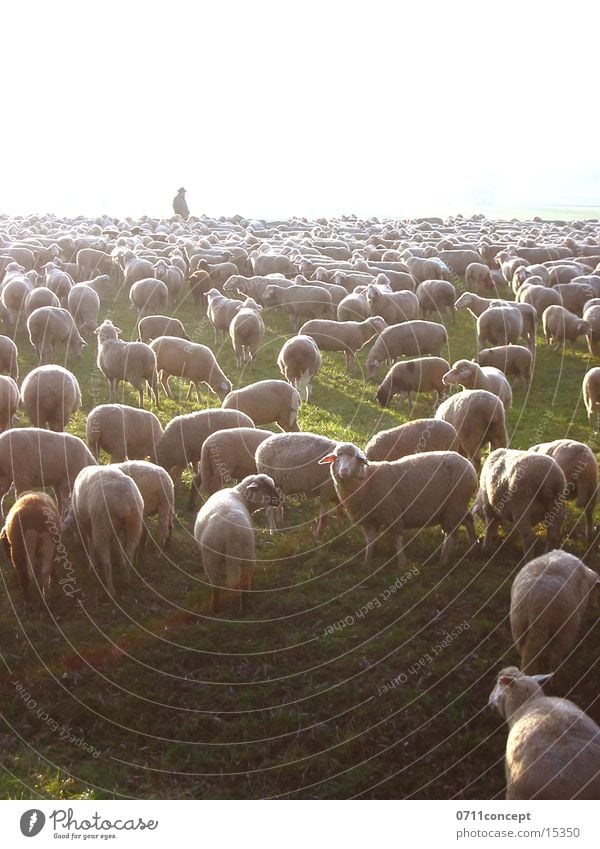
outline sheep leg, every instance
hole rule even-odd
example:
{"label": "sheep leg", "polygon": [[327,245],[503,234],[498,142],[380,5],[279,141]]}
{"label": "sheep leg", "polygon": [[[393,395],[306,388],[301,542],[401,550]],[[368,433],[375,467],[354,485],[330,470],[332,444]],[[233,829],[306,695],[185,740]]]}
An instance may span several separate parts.
{"label": "sheep leg", "polygon": [[477,536],[475,530],[474,522],[474,518],[471,512],[467,512],[461,523],[465,529],[467,534],[468,541],[470,546],[477,545]]}
{"label": "sheep leg", "polygon": [[[173,395],[169,385],[169,379],[170,375],[166,373],[164,369],[160,373],[160,382],[163,387],[168,398],[173,398]],[[189,399],[189,394],[191,391],[191,383],[189,388],[187,399]]]}
{"label": "sheep leg", "polygon": [[492,516],[485,515],[486,525],[483,543],[483,553],[489,553],[493,543],[497,538],[497,532],[501,524],[499,520]]}
{"label": "sheep leg", "polygon": [[371,525],[367,525],[364,529],[365,541],[365,553],[364,564],[367,565],[371,561],[377,536],[377,532],[375,527]]}

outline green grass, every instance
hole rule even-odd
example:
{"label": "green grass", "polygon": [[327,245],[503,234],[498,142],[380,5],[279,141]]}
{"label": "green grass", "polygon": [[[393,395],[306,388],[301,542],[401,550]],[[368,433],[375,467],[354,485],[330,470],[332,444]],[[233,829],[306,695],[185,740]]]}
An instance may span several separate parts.
{"label": "green grass", "polygon": [[[11,798],[254,798],[267,797],[344,798],[351,797],[490,798],[503,794],[504,724],[485,706],[499,667],[516,661],[507,618],[511,580],[519,563],[519,548],[510,539],[490,562],[468,553],[463,537],[447,570],[436,564],[441,535],[435,528],[415,535],[408,548],[410,578],[391,592],[399,574],[390,548],[382,544],[370,571],[361,564],[361,532],[347,524],[338,532],[333,522],[317,545],[310,529],[317,505],[307,502],[288,509],[289,530],[272,537],[265,534],[263,517],[257,516],[260,556],[251,611],[241,622],[231,613],[219,622],[208,614],[209,594],[192,536],[193,516],[185,511],[186,492],[179,495],[176,531],[167,557],[151,549],[128,590],[117,585],[118,602],[111,601],[100,589],[75,546],[68,550],[77,574],[77,591],[71,598],[55,586],[50,611],[40,608],[26,616],[9,563],[2,561],[3,595],[0,611],[0,642],[3,652],[0,796]],[[514,448],[567,435],[585,441],[590,437],[580,396],[581,378],[590,363],[582,345],[574,352],[550,352],[540,343],[531,390],[517,389],[508,422]],[[375,383],[345,375],[341,356],[326,354],[310,406],[301,408],[300,427],[364,444],[376,430],[431,413],[432,398],[420,396],[413,409],[382,411],[374,401]],[[290,332],[285,318],[271,312],[267,317],[269,331],[254,373],[237,374],[229,342],[218,349],[218,360],[236,385],[275,375],[277,350]],[[599,719],[593,668],[598,654],[593,633],[588,633],[569,664],[568,679],[572,697]],[[108,399],[105,382],[95,367],[95,345],[89,344],[81,361],[69,362],[81,382],[85,412]],[[474,320],[463,312],[450,329],[449,361],[474,354]],[[197,340],[212,344],[212,333],[187,300],[176,312]],[[179,395],[156,411],[163,422],[197,406],[184,400],[186,387],[175,381]],[[123,300],[107,310],[130,339],[135,319]],[[599,566],[596,550],[586,552],[578,524],[567,546],[594,568]],[[25,337],[18,335],[22,375],[36,363]],[[73,434],[84,435],[83,412],[68,427]],[[207,390],[202,402],[214,406],[218,401]],[[587,614],[584,631],[591,632],[595,617]],[[126,387],[126,401],[136,403],[135,393]],[[579,516],[569,510],[569,530]],[[24,691],[36,706],[25,705]]]}

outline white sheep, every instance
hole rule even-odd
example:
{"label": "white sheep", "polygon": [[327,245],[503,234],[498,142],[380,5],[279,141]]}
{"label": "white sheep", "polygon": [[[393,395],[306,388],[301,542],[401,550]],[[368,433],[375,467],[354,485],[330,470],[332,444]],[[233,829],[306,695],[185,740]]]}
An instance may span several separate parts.
{"label": "white sheep", "polygon": [[98,325],[98,315],[100,307],[100,299],[98,293],[90,286],[82,283],[78,283],[71,288],[68,297],[68,308],[72,315],[79,332],[83,334],[88,332],[91,333],[95,331]]}
{"label": "white sheep", "polygon": [[208,291],[207,296],[207,315],[213,327],[215,345],[219,342],[220,338],[223,339],[228,332],[231,321],[236,313],[243,307],[243,301],[227,298],[217,289],[213,288]]}
{"label": "white sheep", "polygon": [[150,315],[140,319],[137,326],[138,332],[138,341],[147,343],[161,336],[168,336],[181,338],[189,341],[189,337],[182,323],[177,319],[172,317],[161,315]]}
{"label": "white sheep", "polygon": [[475,362],[463,359],[455,362],[452,367],[443,377],[443,384],[448,385],[460,385],[466,389],[480,389],[485,390],[499,397],[503,404],[506,412],[510,410],[512,403],[512,390],[508,381],[503,372],[498,368],[487,366],[481,366]]}
{"label": "white sheep", "polygon": [[583,398],[586,409],[589,424],[594,430],[598,430],[598,414],[600,411],[600,367],[593,367],[587,371],[583,378],[582,387]]}
{"label": "white sheep", "polygon": [[142,495],[144,524],[139,545],[139,554],[144,554],[148,533],[146,519],[157,515],[159,528],[162,538],[162,545],[163,549],[167,548],[171,539],[175,513],[174,504],[174,487],[172,479],[166,470],[154,463],[143,460],[129,460],[116,465],[120,470],[133,479]]}
{"label": "white sheep", "polygon": [[436,356],[440,356],[442,348],[447,341],[447,330],[442,324],[421,320],[414,320],[390,326],[384,329],[377,337],[368,354],[365,366],[369,379],[375,378],[380,365],[385,362],[392,363],[399,356],[419,357],[429,354]]}
{"label": "white sheep", "polygon": [[587,321],[582,319],[562,306],[552,305],[545,309],[542,316],[542,322],[545,339],[549,347],[557,349],[566,341],[570,341],[574,347],[578,337],[583,336],[587,337],[590,333],[591,329]]}
{"label": "white sheep", "polygon": [[411,291],[391,292],[382,291],[379,286],[371,284],[367,288],[366,296],[370,308],[371,314],[381,316],[389,326],[417,319],[419,312],[419,301],[416,295]]}
{"label": "white sheep", "polygon": [[276,422],[283,431],[298,431],[297,417],[301,401],[299,391],[285,381],[279,380],[262,380],[231,392],[225,397],[222,403],[222,408],[240,410],[250,417],[257,426]]}
{"label": "white sheep", "polygon": [[18,350],[14,341],[7,336],[0,335],[0,373],[6,373],[17,382],[19,376],[18,357]]}
{"label": "white sheep", "polygon": [[47,359],[54,357],[56,342],[64,344],[65,356],[72,352],[77,359],[81,357],[82,349],[87,343],[80,335],[70,313],[65,308],[46,306],[35,309],[29,316],[27,320],[27,327],[31,344],[35,347],[40,365]]}
{"label": "white sheep", "polygon": [[374,316],[361,321],[311,320],[302,325],[298,333],[312,337],[320,351],[343,351],[346,359],[346,371],[352,373],[356,365],[356,353],[369,341],[375,336],[381,334],[387,325],[384,319],[380,316]]}
{"label": "white sheep", "polygon": [[49,289],[44,286],[32,289],[26,297],[23,308],[24,314],[26,318],[36,309],[43,306],[49,306],[60,307],[61,305],[57,296]]}
{"label": "white sheep", "polygon": [[212,351],[207,346],[176,337],[162,336],[152,340],[149,346],[156,355],[156,361],[161,383],[168,397],[172,398],[173,394],[169,384],[170,376],[176,376],[189,381],[187,399],[191,396],[192,388],[195,387],[198,400],[200,403],[200,384],[205,382],[222,401],[231,390],[232,385],[221,369]]}
{"label": "white sheep", "polygon": [[5,431],[13,426],[13,418],[17,411],[19,404],[19,389],[17,384],[12,377],[5,375],[0,375],[0,433]]}
{"label": "white sheep", "polygon": [[484,445],[489,442],[492,450],[508,446],[508,436],[506,430],[504,406],[497,396],[485,390],[476,390],[465,390],[449,397],[439,405],[435,413],[435,417],[451,424],[457,432],[457,450],[471,461],[475,469],[479,473],[481,452]]}
{"label": "white sheep", "polygon": [[312,393],[312,381],[322,365],[322,357],[318,345],[311,336],[299,334],[287,340],[282,347],[277,358],[277,365],[287,381],[298,390],[302,400],[309,403]]}
{"label": "white sheep", "polygon": [[156,447],[164,431],[158,419],[152,412],[122,404],[105,404],[94,407],[88,414],[86,424],[86,443],[97,461],[101,450],[107,451],[113,463],[129,460],[143,460],[149,457],[152,461],[156,461]]}
{"label": "white sheep", "polygon": [[26,375],[21,388],[21,402],[33,426],[42,428],[47,426],[54,431],[64,431],[74,412],[81,407],[81,393],[79,384],[74,374],[59,365],[45,365],[34,369]]}
{"label": "white sheep", "polygon": [[477,354],[475,361],[483,367],[493,367],[501,370],[507,376],[513,376],[522,380],[528,386],[531,380],[533,368],[533,357],[529,348],[521,345],[507,345],[483,349]]}
{"label": "white sheep", "polygon": [[454,450],[457,437],[454,427],[447,422],[431,418],[429,419],[417,419],[389,429],[380,431],[371,438],[365,447],[364,453],[369,461],[386,461],[396,460],[408,455],[428,451],[439,451]]}
{"label": "white sheep", "polygon": [[129,294],[131,306],[137,310],[138,317],[148,314],[162,313],[168,308],[169,296],[169,291],[165,283],[155,278],[145,278],[134,283],[131,287]]}
{"label": "white sheep", "polygon": [[109,388],[109,401],[116,402],[119,381],[127,381],[139,392],[139,406],[143,408],[144,388],[148,384],[148,391],[153,394],[156,406],[159,407],[156,355],[150,346],[140,342],[125,342],[117,338],[122,331],[107,318],[94,332],[97,337],[98,346],[97,355],[97,366],[106,378]]}
{"label": "white sheep", "polygon": [[423,357],[396,363],[391,367],[380,385],[376,394],[376,401],[383,407],[387,407],[394,396],[399,395],[401,405],[406,397],[410,406],[413,401],[413,393],[436,393],[436,404],[446,393],[446,387],[443,379],[449,368],[449,363],[441,357]]}
{"label": "white sheep", "polygon": [[251,298],[247,298],[244,302],[242,308],[237,311],[230,322],[229,331],[236,359],[236,364],[239,370],[247,362],[252,366],[255,362],[256,354],[261,343],[265,332],[265,326],[260,313],[263,307]]}

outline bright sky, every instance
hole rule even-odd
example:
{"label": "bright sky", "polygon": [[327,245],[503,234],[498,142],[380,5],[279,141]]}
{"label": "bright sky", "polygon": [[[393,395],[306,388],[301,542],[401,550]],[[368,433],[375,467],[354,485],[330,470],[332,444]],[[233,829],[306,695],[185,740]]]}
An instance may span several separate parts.
{"label": "bright sky", "polygon": [[531,0],[468,3],[463,0],[337,2],[333,0],[192,0],[72,2],[27,0],[3,5],[0,211],[13,214],[51,211],[61,214],[171,215],[171,199],[180,185],[186,186],[191,212],[218,216],[238,213],[251,217],[317,216],[350,213],[382,216],[476,211],[486,200],[504,207],[541,204],[600,204],[597,3],[570,0],[569,4]]}

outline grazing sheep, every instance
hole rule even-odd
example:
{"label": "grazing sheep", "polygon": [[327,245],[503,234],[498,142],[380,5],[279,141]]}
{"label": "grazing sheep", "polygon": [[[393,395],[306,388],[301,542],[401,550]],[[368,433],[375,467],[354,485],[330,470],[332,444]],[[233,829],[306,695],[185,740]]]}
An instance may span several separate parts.
{"label": "grazing sheep", "polygon": [[82,335],[87,332],[92,333],[95,331],[98,325],[98,314],[100,307],[100,299],[98,293],[90,286],[82,283],[78,283],[71,288],[68,297],[68,308],[72,315],[79,331]]}
{"label": "grazing sheep", "polygon": [[232,385],[221,369],[212,351],[207,346],[171,336],[162,336],[153,340],[149,346],[156,355],[156,361],[161,383],[168,397],[173,397],[169,382],[171,375],[189,381],[187,399],[191,396],[192,390],[195,385],[198,400],[200,404],[200,384],[205,382],[222,401],[231,390]]}
{"label": "grazing sheep", "polygon": [[80,335],[70,313],[64,308],[47,306],[35,309],[29,316],[27,320],[27,327],[31,344],[35,347],[38,357],[39,365],[49,358],[54,358],[54,347],[57,342],[64,344],[65,356],[72,352],[76,358],[80,358],[83,346],[87,344]]}
{"label": "grazing sheep", "polygon": [[25,603],[28,607],[30,600],[30,580],[41,586],[43,598],[47,603],[58,541],[60,541],[61,519],[54,500],[48,495],[44,493],[27,492],[18,498],[10,510],[0,534],[5,546],[7,554],[12,563],[18,578]]}
{"label": "grazing sheep", "polygon": [[486,390],[499,397],[503,404],[506,412],[510,410],[512,403],[512,391],[510,385],[503,372],[495,367],[481,366],[475,362],[467,360],[459,360],[453,364],[452,368],[443,377],[443,384],[448,385],[460,385],[466,389],[481,389]]}
{"label": "grazing sheep", "polygon": [[245,413],[251,418],[255,425],[262,425],[276,422],[283,431],[298,431],[297,417],[301,401],[299,391],[284,380],[262,380],[231,392],[225,397],[222,403],[222,408],[239,410]]}
{"label": "grazing sheep", "polygon": [[567,481],[567,486],[565,494],[567,500],[576,500],[576,504],[585,514],[585,520],[586,542],[591,546],[593,539],[593,514],[597,499],[598,477],[598,465],[593,451],[585,444],[574,440],[566,439],[560,439],[532,446],[528,450],[552,456],[561,468]]}
{"label": "grazing sheep", "polygon": [[557,349],[567,341],[571,342],[574,348],[578,336],[588,336],[591,329],[587,321],[580,318],[561,306],[554,305],[546,308],[542,316],[542,322],[545,339],[549,347]]}
{"label": "grazing sheep", "polygon": [[416,293],[421,314],[424,318],[428,318],[431,313],[438,313],[442,316],[447,315],[455,322],[455,313],[456,289],[453,284],[445,280],[427,280],[419,284]]}
{"label": "grazing sheep", "polygon": [[86,427],[86,442],[93,456],[98,460],[101,449],[109,453],[112,463],[128,460],[143,460],[149,457],[152,461],[156,461],[156,447],[163,432],[162,427],[158,419],[152,412],[122,404],[103,404],[93,408],[87,416]]}
{"label": "grazing sheep", "polygon": [[370,307],[365,292],[353,292],[345,297],[338,305],[336,313],[338,321],[343,322],[351,321],[360,322],[366,319],[370,316]]}
{"label": "grazing sheep", "polygon": [[60,433],[33,427],[10,428],[0,435],[0,514],[4,517],[3,499],[13,483],[17,497],[28,490],[37,487],[53,487],[61,513],[76,476],[82,468],[95,464],[95,459],[81,439],[66,433]]}
{"label": "grazing sheep", "polygon": [[243,307],[243,301],[227,298],[215,288],[208,290],[207,297],[208,302],[207,313],[209,320],[213,327],[215,344],[224,339],[225,335],[229,333],[229,328],[231,321],[236,313]]}
{"label": "grazing sheep", "polygon": [[150,346],[140,342],[125,342],[118,339],[121,330],[107,318],[94,332],[97,337],[98,348],[97,353],[97,366],[106,378],[109,388],[109,401],[116,402],[119,381],[127,381],[139,392],[139,406],[143,409],[144,385],[148,384],[148,392],[153,394],[156,406],[159,407],[156,355]]}
{"label": "grazing sheep", "polygon": [[318,318],[330,318],[333,314],[333,303],[331,294],[325,287],[313,285],[302,285],[294,284],[289,287],[271,283],[265,290],[263,301],[266,307],[281,306],[288,315],[292,324],[293,329],[297,332],[300,326],[304,320]]}
{"label": "grazing sheep", "polygon": [[472,516],[469,511],[469,502],[477,489],[477,477],[470,462],[453,451],[428,452],[412,455],[395,461],[371,462],[358,447],[350,443],[338,443],[333,450],[318,462],[330,465],[331,474],[338,497],[353,523],[361,526],[365,536],[365,564],[370,562],[375,542],[381,533],[391,531],[395,538],[398,568],[406,566],[403,537],[406,530],[437,525],[441,526],[446,535],[440,557],[440,565],[447,565],[460,525],[464,525],[472,546],[476,541]]}
{"label": "grazing sheep", "polygon": [[369,341],[376,335],[380,334],[387,326],[385,320],[379,316],[373,316],[359,322],[354,321],[313,320],[305,323],[298,333],[312,337],[321,351],[344,351],[346,359],[346,371],[350,373],[354,370],[356,363],[356,353]]}
{"label": "grazing sheep", "polygon": [[207,409],[175,417],[168,423],[158,443],[156,451],[157,461],[171,476],[176,487],[180,484],[183,472],[190,463],[194,466],[200,461],[203,442],[211,433],[222,429],[254,426],[253,421],[245,413],[235,410]]}
{"label": "grazing sheep", "polygon": [[165,283],[155,278],[150,277],[138,281],[133,284],[129,292],[130,305],[137,310],[138,317],[149,314],[163,313],[168,308],[169,298],[169,291]]}
{"label": "grazing sheep", "polygon": [[195,305],[201,308],[204,313],[205,310],[205,300],[208,293],[213,286],[209,272],[203,269],[198,269],[191,274],[188,278],[188,283],[193,300]]}
{"label": "grazing sheep", "polygon": [[154,265],[154,275],[167,286],[169,302],[173,305],[177,303],[184,279],[184,272],[176,265],[167,263],[164,259],[160,258]]}
{"label": "grazing sheep", "polygon": [[278,355],[277,364],[281,372],[289,383],[297,389],[302,400],[309,403],[312,393],[312,381],[322,365],[322,358],[318,345],[310,335],[298,335],[287,340],[282,347]]}
{"label": "grazing sheep", "polygon": [[508,345],[483,349],[477,354],[475,361],[483,367],[492,367],[502,370],[505,375],[521,378],[528,387],[531,381],[533,365],[533,357],[531,351],[523,345]]}
{"label": "grazing sheep", "polygon": [[369,379],[375,378],[381,363],[388,362],[392,363],[398,356],[420,357],[428,354],[436,356],[440,356],[442,348],[447,341],[447,333],[445,327],[438,323],[420,320],[416,320],[391,326],[383,330],[374,343],[368,354],[365,365]]}
{"label": "grazing sheep", "polygon": [[26,297],[23,307],[23,311],[26,318],[36,309],[40,307],[47,306],[60,307],[61,305],[57,296],[49,289],[42,286],[31,290]]}
{"label": "grazing sheep", "polygon": [[520,666],[524,674],[532,674],[543,669],[555,673],[575,646],[582,619],[588,604],[600,588],[600,576],[594,571],[585,566],[580,559],[562,550],[554,550],[525,564],[514,579],[511,591],[510,621],[513,640],[521,658]]}
{"label": "grazing sheep", "polygon": [[118,564],[128,585],[132,579],[127,564],[133,568],[134,558],[142,535],[144,503],[141,493],[133,479],[115,466],[94,466],[82,469],[75,480],[70,503],[64,518],[64,529],[68,531],[78,530],[91,565],[96,572],[103,567],[109,594],[115,596],[113,580],[113,563]]}
{"label": "grazing sheep", "polygon": [[19,404],[19,389],[14,379],[9,376],[4,375],[0,375],[0,433],[12,427],[14,417],[17,411]]}
{"label": "grazing sheep", "polygon": [[586,335],[588,344],[588,350],[592,356],[598,356],[598,345],[600,342],[600,301],[594,299],[587,302],[583,315],[583,320],[589,325],[589,330]]}
{"label": "grazing sheep", "polygon": [[375,285],[368,285],[366,295],[372,316],[381,316],[389,326],[417,319],[419,311],[419,302],[417,297],[412,291],[390,292],[385,292]]}
{"label": "grazing sheep", "polygon": [[536,310],[536,314],[541,316],[547,307],[554,305],[562,306],[562,297],[555,289],[549,288],[542,285],[529,285],[520,290],[518,297],[519,302],[529,304]]}
{"label": "grazing sheep", "polygon": [[43,267],[45,274],[44,285],[56,294],[63,306],[66,306],[68,295],[73,285],[73,280],[70,275],[61,268],[54,262],[48,262]]}
{"label": "grazing sheep", "polygon": [[252,258],[252,263],[254,274],[258,276],[266,276],[267,274],[280,273],[287,277],[292,277],[297,274],[299,269],[288,257],[280,255],[257,255]]}
{"label": "grazing sheep", "polygon": [[598,414],[600,411],[600,367],[595,367],[588,370],[584,376],[582,384],[582,392],[590,426],[597,430],[598,428]]}
{"label": "grazing sheep", "polygon": [[256,354],[261,343],[265,332],[265,326],[260,313],[262,307],[251,298],[247,298],[244,302],[242,308],[236,312],[229,325],[229,332],[236,359],[236,364],[239,370],[247,362],[254,366]]}
{"label": "grazing sheep", "polygon": [[[529,349],[534,353],[537,318],[537,313],[530,303],[521,303],[499,299],[488,299],[466,291],[458,299],[454,305],[457,310],[466,308],[477,320],[491,308],[507,308],[517,311],[521,317],[522,335],[526,342]],[[504,336],[507,332],[514,333],[514,323],[518,322],[517,318],[510,321],[508,328],[503,329]],[[486,324],[496,320],[488,316],[484,321],[484,328],[487,329]],[[497,324],[492,324],[492,331],[498,332]],[[506,322],[500,322],[502,327]]]}
{"label": "grazing sheep", "polygon": [[453,450],[456,442],[457,435],[454,427],[447,422],[430,418],[431,419],[417,419],[396,427],[378,432],[370,439],[365,448],[365,455],[369,461],[392,461],[408,455],[428,451],[442,451]]}
{"label": "grazing sheep", "polygon": [[581,316],[587,302],[596,296],[593,288],[587,284],[570,283],[566,284],[559,284],[552,288],[560,295],[562,306],[570,312],[575,314]]}
{"label": "grazing sheep", "polygon": [[467,267],[465,271],[465,285],[467,289],[474,289],[475,293],[482,296],[494,293],[495,288],[490,268],[485,263],[477,262],[472,262]]}
{"label": "grazing sheep", "polygon": [[47,427],[56,432],[64,431],[74,412],[81,407],[81,393],[78,381],[74,374],[59,365],[46,365],[34,369],[26,375],[21,388],[21,398],[22,404],[33,426],[43,428]]}
{"label": "grazing sheep", "polygon": [[469,459],[479,473],[481,449],[489,441],[492,450],[505,447],[508,443],[505,421],[505,412],[503,404],[497,396],[485,390],[465,390],[448,398],[439,405],[434,418],[449,422],[457,431],[457,447],[461,454]]}
{"label": "grazing sheep", "polygon": [[478,351],[485,347],[488,341],[492,346],[507,345],[511,343],[516,343],[523,334],[523,323],[521,314],[515,306],[502,305],[487,308],[477,319],[477,343]]}
{"label": "grazing sheep", "polygon": [[486,523],[483,551],[489,553],[500,525],[506,522],[512,523],[521,537],[524,556],[536,542],[532,529],[543,521],[547,531],[547,546],[558,547],[560,540],[563,520],[566,483],[565,475],[556,461],[551,456],[512,449],[501,448],[492,451],[484,463],[481,471],[480,486],[475,512],[481,512]]}
{"label": "grazing sheep", "polygon": [[435,392],[437,403],[446,393],[443,377],[448,371],[450,367],[447,361],[438,357],[424,357],[397,363],[391,367],[378,389],[376,399],[381,407],[387,407],[394,395],[399,394],[401,405],[406,395],[409,405],[413,403],[412,393],[426,393]]}
{"label": "grazing sheep", "polygon": [[162,336],[169,336],[184,339],[189,341],[189,337],[182,323],[178,319],[162,315],[153,315],[151,316],[146,316],[140,319],[137,326],[138,334],[138,341],[147,343]]}
{"label": "grazing sheep", "polygon": [[24,317],[26,317],[25,309],[26,299],[33,290],[34,284],[26,275],[19,274],[12,276],[5,275],[1,290],[0,299],[6,313],[6,323],[11,329],[20,326]]}
{"label": "grazing sheep", "polygon": [[235,486],[216,493],[209,498],[197,515],[194,526],[194,537],[199,547],[203,565],[212,588],[211,610],[215,613],[219,613],[223,588],[238,592],[240,615],[247,609],[247,592],[251,591],[255,567],[255,532],[250,513],[265,506],[278,503],[278,496],[271,478],[262,474],[248,476]]}
{"label": "grazing sheep", "polygon": [[550,675],[526,676],[515,667],[508,667],[501,671],[495,688],[490,696],[490,703],[508,723],[510,728],[506,746],[505,765],[507,787],[505,799],[516,800],[547,799],[600,799],[600,727],[571,701],[561,698],[546,697],[538,682],[546,680]]}
{"label": "grazing sheep", "polygon": [[0,334],[0,373],[6,373],[17,382],[19,376],[18,357],[18,350],[16,345],[13,340],[6,336]]}
{"label": "grazing sheep", "polygon": [[144,522],[138,551],[140,555],[144,553],[148,535],[146,519],[157,515],[159,528],[162,538],[162,549],[167,548],[171,538],[175,514],[174,505],[174,487],[172,479],[165,469],[151,462],[143,460],[130,460],[114,466],[133,479],[141,494],[143,501],[143,514]]}

